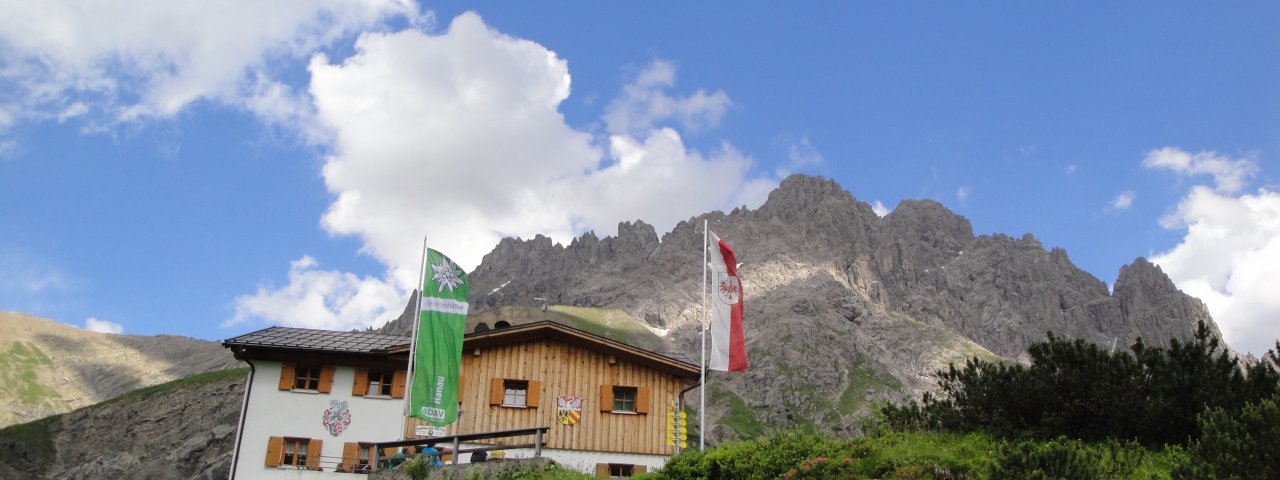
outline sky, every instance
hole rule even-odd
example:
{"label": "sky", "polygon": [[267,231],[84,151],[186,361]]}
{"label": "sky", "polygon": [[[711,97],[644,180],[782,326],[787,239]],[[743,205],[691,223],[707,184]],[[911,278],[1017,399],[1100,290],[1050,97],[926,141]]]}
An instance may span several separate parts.
{"label": "sky", "polygon": [[977,234],[1033,235],[1109,285],[1137,257],[1149,257],[1183,290],[1205,301],[1232,348],[1260,355],[1280,337],[1280,33],[1280,4],[1265,2],[973,2],[413,2],[409,0],[307,0],[199,2],[50,0],[0,3],[0,310],[29,313],[95,331],[141,335],[170,334],[220,340],[270,325],[346,329],[379,325],[400,313],[418,274],[423,238],[470,271],[502,238],[547,235],[562,244],[587,231],[613,236],[620,221],[645,220],[664,234],[678,222],[704,212],[757,206],[792,172],[829,177],[884,215],[906,199],[933,199],[971,220]]}

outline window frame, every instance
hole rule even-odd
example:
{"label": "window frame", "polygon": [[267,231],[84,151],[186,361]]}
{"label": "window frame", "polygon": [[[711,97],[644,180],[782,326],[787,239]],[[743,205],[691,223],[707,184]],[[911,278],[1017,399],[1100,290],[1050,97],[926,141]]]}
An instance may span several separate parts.
{"label": "window frame", "polygon": [[[539,380],[531,379],[505,378],[494,377],[489,379],[488,404],[491,407],[529,409],[539,409],[540,401],[542,385]],[[519,393],[521,384],[523,388],[523,401],[521,404]]]}
{"label": "window frame", "polygon": [[[292,468],[306,469],[308,460],[310,453],[308,449],[311,442],[310,438],[290,437],[285,437],[281,449],[281,456],[279,466],[283,468],[294,467]],[[296,450],[302,450],[300,453]],[[289,460],[291,456],[293,461]]]}
{"label": "window frame", "polygon": [[395,390],[395,371],[369,370],[367,376],[366,396],[377,398],[392,398]]}
{"label": "window frame", "polygon": [[625,479],[630,478],[636,474],[635,465],[627,464],[616,464],[610,463],[608,466],[609,474],[608,479]]}
{"label": "window frame", "polygon": [[[639,413],[637,408],[639,393],[638,387],[622,386],[612,386],[613,399],[612,412],[619,413],[635,414]],[[625,408],[629,402],[630,408]]]}
{"label": "window frame", "polygon": [[528,380],[503,379],[503,397],[500,406],[516,408],[528,408],[528,400],[530,385]]}
{"label": "window frame", "polygon": [[319,392],[320,382],[323,370],[323,366],[307,365],[296,365],[294,368],[294,376],[293,391]]}

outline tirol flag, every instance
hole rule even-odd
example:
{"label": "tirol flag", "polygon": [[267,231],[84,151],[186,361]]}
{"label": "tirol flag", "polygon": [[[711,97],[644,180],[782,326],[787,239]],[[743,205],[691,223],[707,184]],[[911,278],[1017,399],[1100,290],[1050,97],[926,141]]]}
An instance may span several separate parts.
{"label": "tirol flag", "polygon": [[410,414],[441,428],[455,421],[458,415],[458,397],[462,344],[468,305],[467,275],[449,258],[434,250],[428,248],[420,299],[420,314],[415,347],[414,369],[410,399]]}
{"label": "tirol flag", "polygon": [[712,313],[710,322],[712,344],[709,368],[724,371],[746,371],[748,366],[743,325],[743,291],[737,273],[737,265],[734,253],[731,247],[712,232],[708,232],[710,236],[708,262],[712,275]]}

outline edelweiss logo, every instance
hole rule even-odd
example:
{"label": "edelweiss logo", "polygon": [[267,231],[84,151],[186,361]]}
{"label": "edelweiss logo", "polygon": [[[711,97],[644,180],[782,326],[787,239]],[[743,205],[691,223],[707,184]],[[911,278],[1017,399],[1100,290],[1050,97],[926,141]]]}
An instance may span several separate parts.
{"label": "edelweiss logo", "polygon": [[451,292],[463,282],[461,276],[463,273],[454,263],[444,257],[439,264],[432,264],[431,267],[433,272],[432,276],[432,280],[436,282],[438,286],[438,292],[443,292],[446,287]]}

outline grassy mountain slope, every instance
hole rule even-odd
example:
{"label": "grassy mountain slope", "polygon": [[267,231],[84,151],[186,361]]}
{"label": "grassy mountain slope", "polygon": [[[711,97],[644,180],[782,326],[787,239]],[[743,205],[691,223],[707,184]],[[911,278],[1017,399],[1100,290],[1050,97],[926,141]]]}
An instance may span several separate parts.
{"label": "grassy mountain slope", "polygon": [[0,426],[24,422],[94,404],[138,388],[154,385],[206,371],[230,368],[238,363],[218,343],[177,336],[135,336],[94,333],[50,320],[18,313],[0,312],[0,411]]}

